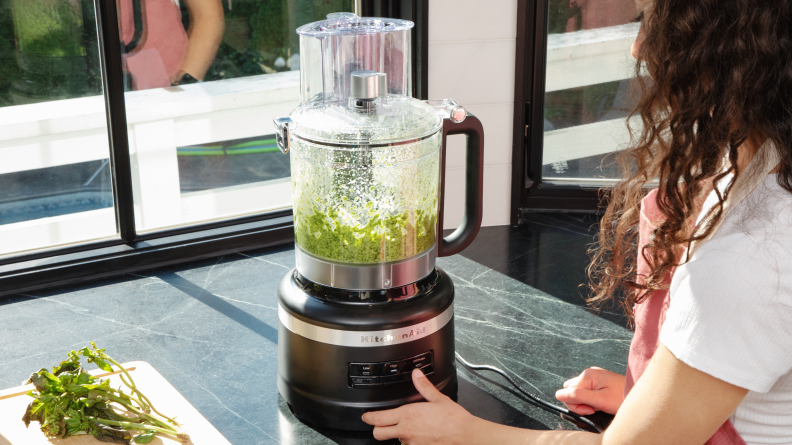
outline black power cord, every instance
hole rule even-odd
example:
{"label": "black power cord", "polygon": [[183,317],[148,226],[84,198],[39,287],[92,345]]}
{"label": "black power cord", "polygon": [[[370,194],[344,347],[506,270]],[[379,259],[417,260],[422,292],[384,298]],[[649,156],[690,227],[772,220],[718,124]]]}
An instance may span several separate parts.
{"label": "black power cord", "polygon": [[457,352],[455,354],[457,360],[468,369],[492,371],[501,375],[512,385],[529,399],[535,403],[547,409],[559,413],[561,417],[574,423],[578,426],[591,432],[602,433],[608,425],[611,419],[605,419],[606,425],[602,426],[597,424],[589,418],[573,412],[567,408],[550,403],[530,393],[519,385],[509,374],[502,370],[493,366],[472,364],[468,362]]}

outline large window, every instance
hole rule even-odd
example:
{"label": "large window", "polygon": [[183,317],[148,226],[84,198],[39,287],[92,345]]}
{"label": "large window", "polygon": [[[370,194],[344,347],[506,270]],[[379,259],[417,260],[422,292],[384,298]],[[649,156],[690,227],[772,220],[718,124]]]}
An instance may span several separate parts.
{"label": "large window", "polygon": [[[519,2],[516,76],[513,175],[513,222],[518,222],[524,212],[552,210],[601,211],[601,189],[612,185],[622,175],[615,154],[625,148],[631,140],[625,121],[635,106],[637,87],[634,77],[635,60],[630,56],[630,49],[641,25],[636,22],[637,10],[633,0],[540,0],[536,2]],[[637,118],[632,124],[637,127],[641,124]]]}
{"label": "large window", "polygon": [[[295,29],[300,25],[325,18],[328,13],[353,10],[351,0],[120,0],[116,2],[136,232],[140,234],[172,227],[291,207],[289,157],[277,150],[272,133],[272,118],[287,115],[299,104],[299,46]],[[87,241],[117,238],[108,135],[94,0],[0,0],[0,251],[0,255]]]}
{"label": "large window", "polygon": [[614,157],[608,155],[630,141],[624,120],[634,107],[630,77],[633,73],[634,61],[630,56],[630,47],[636,36],[640,25],[634,22],[637,14],[634,0],[588,0],[584,1],[550,0],[548,9],[546,73],[544,107],[544,146],[542,168],[542,177],[545,182],[568,182],[577,183],[589,180],[620,178],[620,171],[614,163]]}
{"label": "large window", "polygon": [[72,243],[117,237],[109,164],[110,151],[100,66],[95,12],[92,1],[22,0],[0,1],[0,255]]}
{"label": "large window", "polygon": [[173,0],[124,0],[120,2],[119,18],[124,44],[126,110],[132,170],[136,226],[141,233],[198,222],[292,207],[289,158],[278,151],[272,132],[272,118],[288,115],[299,103],[300,59],[296,28],[304,24],[323,19],[331,12],[352,12],[351,0],[305,0],[297,1],[265,0],[182,0],[178,7]]}
{"label": "large window", "polygon": [[0,0],[0,295],[76,282],[293,241],[289,158],[276,148],[272,118],[287,115],[299,104],[300,58],[296,28],[335,12],[356,12],[360,15],[408,19],[416,23],[413,35],[413,95],[426,100],[427,0]]}

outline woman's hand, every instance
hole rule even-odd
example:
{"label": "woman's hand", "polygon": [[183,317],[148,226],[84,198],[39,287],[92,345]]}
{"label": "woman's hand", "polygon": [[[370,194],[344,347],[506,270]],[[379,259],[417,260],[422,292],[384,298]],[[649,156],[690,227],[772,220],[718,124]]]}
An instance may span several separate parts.
{"label": "woman's hand", "polygon": [[616,414],[624,399],[625,376],[597,367],[592,367],[587,369],[577,377],[564,382],[564,388],[556,391],[556,398],[563,403],[572,411],[581,415],[587,415],[592,414],[596,411],[601,411],[611,414]]}
{"label": "woman's hand", "polygon": [[438,390],[433,385],[421,371],[416,369],[412,375],[414,386],[428,402],[411,404],[390,410],[364,413],[362,420],[375,427],[373,434],[377,440],[384,440],[398,438],[408,445],[431,445],[478,443],[474,439],[487,429],[489,423],[475,417]]}

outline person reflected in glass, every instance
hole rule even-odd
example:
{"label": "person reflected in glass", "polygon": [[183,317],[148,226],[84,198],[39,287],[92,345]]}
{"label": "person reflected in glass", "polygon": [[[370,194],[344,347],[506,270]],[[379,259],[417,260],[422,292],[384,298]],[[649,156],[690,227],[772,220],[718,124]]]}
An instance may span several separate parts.
{"label": "person reflected in glass", "polygon": [[566,32],[573,32],[578,30],[593,29],[620,25],[631,22],[635,17],[634,10],[635,4],[635,0],[572,0],[569,2],[571,11],[579,12],[568,19]]}
{"label": "person reflected in glass", "polygon": [[[131,89],[141,90],[201,81],[212,63],[222,40],[224,29],[224,12],[221,0],[183,0],[189,15],[189,28],[184,29],[180,7],[176,0],[119,0],[119,19],[122,42],[127,48],[128,53],[123,56],[124,67],[131,77]],[[136,15],[141,18],[136,24]]]}
{"label": "person reflected in glass", "polygon": [[[574,431],[533,431],[504,426],[475,417],[439,391],[419,370],[413,371],[413,384],[427,401],[363,415],[377,440],[398,439],[405,445],[477,444],[748,445],[792,443],[792,248],[792,67],[789,56],[792,51],[792,0],[641,0],[639,6],[641,27],[632,49],[642,93],[636,111],[644,124],[636,130],[633,145],[624,152],[625,179],[612,189],[589,271],[593,292],[588,301],[594,305],[619,302],[636,325],[625,376],[594,367],[565,383],[555,396],[571,410],[584,416],[600,411],[616,415],[603,434]],[[647,193],[646,186],[656,179],[661,187]],[[626,298],[618,297],[620,288],[626,290]]]}

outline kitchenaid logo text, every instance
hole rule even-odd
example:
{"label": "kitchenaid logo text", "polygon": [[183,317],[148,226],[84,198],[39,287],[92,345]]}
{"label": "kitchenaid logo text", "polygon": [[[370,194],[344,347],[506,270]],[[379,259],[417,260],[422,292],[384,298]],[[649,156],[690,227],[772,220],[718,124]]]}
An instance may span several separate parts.
{"label": "kitchenaid logo text", "polygon": [[423,327],[415,329],[411,329],[409,333],[393,335],[377,336],[372,335],[370,336],[361,336],[361,343],[391,342],[398,340],[402,340],[417,336],[424,335],[426,332],[426,327]]}

